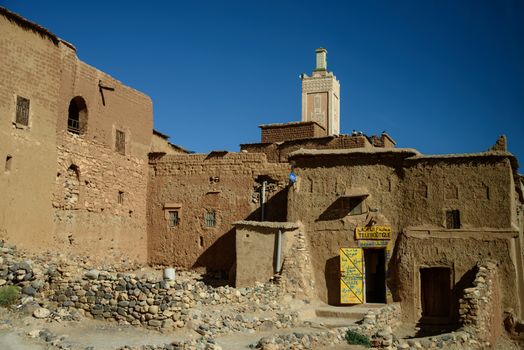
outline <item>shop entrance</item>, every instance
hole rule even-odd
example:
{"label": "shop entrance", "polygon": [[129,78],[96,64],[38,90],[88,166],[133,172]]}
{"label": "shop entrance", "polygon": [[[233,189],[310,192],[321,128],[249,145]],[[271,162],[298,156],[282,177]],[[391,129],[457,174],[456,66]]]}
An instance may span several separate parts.
{"label": "shop entrance", "polygon": [[385,248],[374,248],[372,249],[364,249],[365,276],[366,296],[366,303],[385,303],[386,286],[385,283],[386,278],[385,269]]}

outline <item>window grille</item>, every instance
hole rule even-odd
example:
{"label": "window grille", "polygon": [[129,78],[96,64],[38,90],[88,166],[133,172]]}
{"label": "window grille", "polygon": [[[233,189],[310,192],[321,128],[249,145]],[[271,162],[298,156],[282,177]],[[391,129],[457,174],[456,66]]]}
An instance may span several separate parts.
{"label": "window grille", "polygon": [[125,154],[125,134],[123,131],[117,130],[116,131],[115,146],[115,150],[118,152],[122,154]]}
{"label": "window grille", "polygon": [[459,229],[460,227],[460,214],[459,210],[450,210],[446,211],[446,228],[451,229]]}
{"label": "window grille", "polygon": [[72,133],[79,134],[80,132],[80,125],[79,120],[74,120],[76,119],[69,118],[68,121],[68,131]]}
{"label": "window grille", "polygon": [[179,223],[179,215],[178,211],[169,211],[169,222],[168,220],[169,227],[176,227]]}
{"label": "window grille", "polygon": [[28,126],[29,114],[29,99],[19,96],[17,96],[16,117],[16,123],[21,125]]}
{"label": "window grille", "polygon": [[215,211],[207,211],[205,214],[205,227],[215,227],[216,225],[216,215]]}
{"label": "window grille", "polygon": [[346,197],[341,199],[341,209],[345,216],[349,211],[349,215],[359,215],[363,213],[363,204],[364,198],[362,197]]}

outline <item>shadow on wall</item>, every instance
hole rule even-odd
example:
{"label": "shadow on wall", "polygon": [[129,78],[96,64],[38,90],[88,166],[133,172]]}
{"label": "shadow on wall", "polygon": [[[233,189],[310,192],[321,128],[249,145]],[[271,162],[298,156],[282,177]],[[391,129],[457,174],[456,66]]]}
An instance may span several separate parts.
{"label": "shadow on wall", "polygon": [[316,221],[323,221],[341,219],[346,217],[350,213],[351,209],[350,207],[344,205],[344,198],[337,198],[319,217]]}
{"label": "shadow on wall", "polygon": [[[275,193],[272,197],[268,199],[265,205],[265,216],[264,221],[279,222],[285,222],[287,219],[287,209],[288,187],[285,188]],[[257,221],[261,221],[261,208],[260,206],[245,218],[245,220]]]}
{"label": "shadow on wall", "polygon": [[[235,280],[236,242],[235,229],[231,228],[226,233],[221,236],[209,247],[201,254],[193,266],[193,268],[206,267],[206,274],[203,276],[206,283],[214,286],[227,285],[233,285]],[[287,218],[287,196],[288,188],[286,187],[273,195],[266,203],[265,208],[265,221],[284,222]],[[259,207],[245,218],[239,218],[235,220],[245,220],[260,221],[261,215],[261,209]]]}
{"label": "shadow on wall", "polygon": [[327,303],[330,305],[340,306],[340,259],[338,255],[327,260],[325,266],[325,275],[327,294]]}
{"label": "shadow on wall", "polygon": [[193,268],[202,267],[206,267],[206,274],[203,276],[206,283],[217,286],[229,284],[229,273],[236,260],[236,248],[235,229],[233,228],[220,237],[209,247],[201,254],[193,266]]}

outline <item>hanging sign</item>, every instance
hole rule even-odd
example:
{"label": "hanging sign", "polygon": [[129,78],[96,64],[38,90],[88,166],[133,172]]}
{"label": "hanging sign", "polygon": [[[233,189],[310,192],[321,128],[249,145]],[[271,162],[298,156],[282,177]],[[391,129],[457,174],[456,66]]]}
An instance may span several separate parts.
{"label": "hanging sign", "polygon": [[366,239],[371,240],[375,239],[379,240],[384,239],[391,239],[391,234],[392,230],[390,226],[357,226],[355,230],[355,239]]}

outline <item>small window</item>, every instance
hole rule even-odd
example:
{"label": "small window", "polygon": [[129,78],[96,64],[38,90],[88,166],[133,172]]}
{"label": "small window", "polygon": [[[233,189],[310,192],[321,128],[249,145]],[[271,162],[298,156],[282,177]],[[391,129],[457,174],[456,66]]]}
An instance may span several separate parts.
{"label": "small window", "polygon": [[204,240],[203,236],[200,236],[199,241],[199,246],[201,249],[204,245]]}
{"label": "small window", "polygon": [[28,126],[29,114],[29,99],[19,96],[17,96],[16,115],[16,123],[21,125]]}
{"label": "small window", "polygon": [[118,194],[118,204],[123,204],[124,202],[124,193],[123,191],[119,191]]}
{"label": "small window", "polygon": [[120,130],[116,130],[115,145],[115,149],[117,152],[122,154],[125,155],[125,134],[124,132]]}
{"label": "small window", "polygon": [[460,229],[460,214],[459,210],[449,210],[447,211],[446,212],[446,228],[451,229]]}
{"label": "small window", "polygon": [[179,222],[179,212],[174,210],[172,211],[168,211],[168,223],[169,227],[174,227],[178,226]]}
{"label": "small window", "polygon": [[428,187],[424,182],[420,182],[418,185],[416,192],[419,197],[422,198],[428,198]]}
{"label": "small window", "polygon": [[11,171],[12,163],[12,157],[11,155],[7,155],[5,165],[5,172],[9,172]]}
{"label": "small window", "polygon": [[215,227],[216,225],[216,215],[215,211],[206,211],[204,219],[205,227]]}

